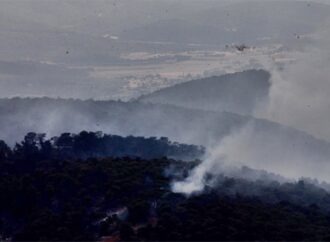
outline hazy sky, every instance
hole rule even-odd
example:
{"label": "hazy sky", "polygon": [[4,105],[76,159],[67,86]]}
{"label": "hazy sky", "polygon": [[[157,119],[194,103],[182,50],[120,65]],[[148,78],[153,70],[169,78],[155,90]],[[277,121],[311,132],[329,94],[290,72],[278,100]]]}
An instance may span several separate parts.
{"label": "hazy sky", "polygon": [[[246,67],[246,58],[227,58],[220,61],[204,57],[206,66],[196,60],[196,55],[185,51],[223,51],[226,45],[247,43],[257,47],[281,43],[286,48],[304,48],[310,34],[314,32],[328,15],[329,9],[310,1],[297,4],[293,1],[266,1],[170,0],[153,1],[149,0],[92,0],[51,1],[37,0],[22,0],[8,1],[2,0],[0,4],[0,97],[13,96],[59,96],[63,97],[116,99],[131,95],[127,93],[132,91],[136,96],[141,91],[147,92],[182,79],[181,75],[223,72]],[[128,60],[126,56],[137,56],[143,59]],[[153,53],[146,59],[140,53]],[[136,90],[125,90],[130,87]],[[179,71],[175,66],[181,66]]]}

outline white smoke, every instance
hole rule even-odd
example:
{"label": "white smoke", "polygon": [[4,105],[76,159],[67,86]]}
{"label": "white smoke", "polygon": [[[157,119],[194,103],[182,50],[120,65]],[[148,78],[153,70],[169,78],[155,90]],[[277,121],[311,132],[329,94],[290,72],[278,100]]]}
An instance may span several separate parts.
{"label": "white smoke", "polygon": [[256,115],[264,118],[285,124],[307,132],[319,138],[330,141],[330,130],[328,125],[330,118],[330,101],[329,97],[330,91],[330,71],[329,67],[330,61],[330,51],[329,47],[330,39],[330,18],[319,30],[310,37],[310,44],[306,45],[304,51],[296,55],[296,61],[280,72],[272,71],[272,87],[270,93],[270,104],[264,109],[256,110]]}
{"label": "white smoke", "polygon": [[[255,116],[277,122],[297,129],[312,135],[321,142],[316,142],[316,146],[322,144],[323,140],[330,141],[330,71],[329,67],[330,61],[330,50],[328,46],[330,40],[329,23],[314,34],[309,43],[301,53],[296,54],[296,62],[287,66],[279,71],[270,61],[263,61],[263,65],[272,73],[272,85],[269,96],[269,102],[257,107],[255,111]],[[174,192],[189,194],[203,191],[207,183],[206,178],[208,174],[231,174],[228,168],[233,166],[240,167],[245,166],[277,173],[290,178],[298,179],[302,177],[311,177],[330,182],[330,157],[322,156],[316,152],[312,152],[304,149],[306,134],[301,135],[301,140],[296,143],[290,143],[287,136],[274,133],[264,132],[256,127],[255,122],[250,122],[242,128],[233,132],[216,145],[208,148],[208,154],[203,162],[193,170],[189,176],[183,181],[174,182],[172,188]]]}

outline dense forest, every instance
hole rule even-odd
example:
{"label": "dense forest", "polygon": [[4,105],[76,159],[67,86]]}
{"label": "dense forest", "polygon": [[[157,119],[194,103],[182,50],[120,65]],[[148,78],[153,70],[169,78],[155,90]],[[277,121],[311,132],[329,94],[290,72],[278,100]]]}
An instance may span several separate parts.
{"label": "dense forest", "polygon": [[201,146],[182,144],[176,142],[172,142],[166,137],[159,138],[153,137],[148,138],[129,136],[125,137],[114,135],[103,134],[102,132],[91,132],[83,131],[78,134],[66,133],[62,133],[59,137],[55,136],[46,140],[46,134],[42,133],[29,132],[20,143],[16,143],[12,150],[4,141],[0,141],[0,159],[17,160],[29,160],[33,161],[47,159],[81,159],[103,157],[137,157],[149,159],[166,157],[187,160],[200,159],[206,150]]}
{"label": "dense forest", "polygon": [[[330,240],[330,194],[315,181],[306,179],[295,182],[279,182],[263,177],[255,181],[224,176],[208,177],[215,185],[207,188],[203,193],[186,196],[171,192],[172,181],[184,179],[195,166],[199,164],[199,160],[188,162],[166,158],[168,154],[183,156],[186,152],[197,157],[203,153],[203,149],[199,147],[173,143],[165,138],[120,137],[84,131],[79,134],[64,134],[46,141],[43,134],[28,133],[24,140],[11,149],[1,141],[0,178],[0,239],[11,239],[15,241],[60,240],[159,241],[244,240]],[[248,173],[256,172],[246,167],[242,167],[243,172]],[[103,147],[113,147],[114,151],[105,152]]]}

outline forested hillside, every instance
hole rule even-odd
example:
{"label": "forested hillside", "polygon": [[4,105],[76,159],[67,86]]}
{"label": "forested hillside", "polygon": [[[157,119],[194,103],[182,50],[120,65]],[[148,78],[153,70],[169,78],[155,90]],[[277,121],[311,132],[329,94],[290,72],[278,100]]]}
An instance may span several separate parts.
{"label": "forested hillside", "polygon": [[68,133],[63,133],[59,136],[55,136],[46,140],[46,134],[30,132],[25,136],[23,141],[17,144],[11,149],[4,141],[0,141],[0,159],[18,160],[25,159],[33,161],[47,159],[81,159],[105,157],[138,157],[148,159],[166,157],[187,160],[192,160],[202,158],[206,149],[201,146],[182,144],[175,142],[171,142],[168,138],[164,137],[159,138],[153,137],[148,138],[131,136],[125,137],[114,135],[103,134],[102,132],[91,132],[83,131],[78,134]]}
{"label": "forested hillside", "polygon": [[[116,241],[167,241],[180,240],[184,241],[211,240],[324,240],[330,239],[329,193],[307,181],[300,181],[296,183],[283,183],[259,181],[253,182],[227,177],[223,177],[214,188],[209,187],[203,194],[197,194],[187,197],[171,192],[171,184],[173,180],[183,179],[198,162],[182,162],[164,158],[147,160],[139,158],[98,158],[84,160],[68,159],[52,159],[38,160],[31,166],[32,160],[24,156],[17,160],[2,158],[0,164],[0,192],[2,196],[0,203],[0,238],[25,241],[66,240],[74,241],[106,239]],[[23,169],[29,164],[30,169]]]}

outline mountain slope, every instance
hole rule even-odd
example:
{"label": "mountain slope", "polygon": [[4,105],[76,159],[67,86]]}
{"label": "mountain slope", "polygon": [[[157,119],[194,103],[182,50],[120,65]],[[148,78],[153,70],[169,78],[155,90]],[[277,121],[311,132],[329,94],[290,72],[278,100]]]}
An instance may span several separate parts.
{"label": "mountain slope", "polygon": [[137,100],[144,102],[167,104],[170,104],[187,108],[193,108],[216,111],[227,111],[244,114],[251,114],[254,109],[259,102],[267,98],[271,84],[270,81],[270,75],[267,71],[261,70],[248,70],[242,72],[224,75],[217,77],[212,77],[195,80],[169,87],[141,97]]}
{"label": "mountain slope", "polygon": [[182,108],[169,105],[145,104],[137,102],[89,101],[42,98],[36,99],[0,99],[0,138],[12,144],[16,141],[21,140],[27,132],[47,133],[50,137],[65,132],[77,133],[83,130],[90,131],[100,131],[120,135],[148,136],[167,137],[174,141],[205,146],[208,153],[221,151],[218,157],[219,161],[224,159],[233,164],[244,165],[257,169],[263,169],[290,177],[298,177],[302,176],[317,177],[322,180],[329,180],[330,168],[329,158],[330,154],[330,144],[298,130],[269,121],[227,112],[216,112]]}

